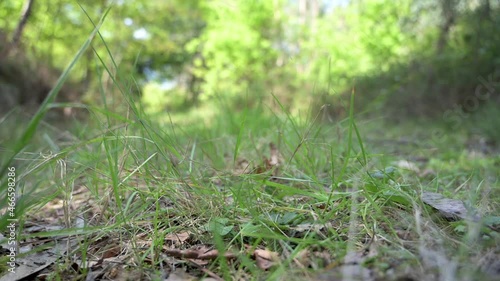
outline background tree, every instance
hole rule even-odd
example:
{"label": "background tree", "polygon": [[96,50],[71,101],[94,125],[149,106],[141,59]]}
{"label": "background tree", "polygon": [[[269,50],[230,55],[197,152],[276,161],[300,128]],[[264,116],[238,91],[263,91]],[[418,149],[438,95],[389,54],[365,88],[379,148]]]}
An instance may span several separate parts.
{"label": "background tree", "polygon": [[[399,114],[425,115],[438,113],[444,108],[463,101],[476,85],[478,75],[486,76],[498,69],[499,5],[496,1],[432,0],[283,1],[212,1],[182,0],[162,1],[131,0],[114,2],[109,15],[91,49],[72,73],[73,92],[66,99],[95,103],[100,102],[103,93],[117,104],[123,104],[121,96],[112,79],[121,78],[129,89],[157,106],[159,112],[164,107],[188,110],[192,107],[209,106],[214,96],[227,97],[238,107],[251,105],[240,102],[249,95],[259,101],[273,93],[286,106],[296,110],[328,103],[341,109],[341,96],[356,86],[360,108],[392,109]],[[4,80],[13,80],[11,73],[23,73],[27,76],[38,77],[33,85],[45,80],[47,85],[39,88],[49,88],[61,70],[82,44],[98,19],[111,2],[100,0],[73,2],[58,0],[26,1],[31,4],[31,15],[25,26],[19,47],[23,60],[10,58],[17,71],[3,71]],[[23,6],[20,1],[4,0],[0,12],[0,31],[8,38],[14,38]]]}

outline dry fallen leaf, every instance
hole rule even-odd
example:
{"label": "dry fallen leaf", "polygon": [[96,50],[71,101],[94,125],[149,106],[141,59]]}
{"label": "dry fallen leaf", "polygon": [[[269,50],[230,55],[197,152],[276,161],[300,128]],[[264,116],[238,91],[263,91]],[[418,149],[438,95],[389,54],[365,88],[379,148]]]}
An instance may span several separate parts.
{"label": "dry fallen leaf", "polygon": [[421,196],[423,202],[429,205],[439,211],[443,217],[450,220],[465,219],[471,219],[475,221],[479,220],[479,217],[476,215],[471,215],[468,211],[464,205],[462,201],[454,199],[445,198],[444,196],[438,193],[428,192],[423,192]]}
{"label": "dry fallen leaf", "polygon": [[43,270],[52,265],[58,260],[61,255],[65,254],[66,250],[68,249],[67,245],[69,245],[69,249],[73,249],[78,243],[76,239],[70,239],[66,238],[59,241],[50,249],[39,252],[34,252],[27,255],[23,257],[18,257],[16,260],[16,268],[15,272],[6,274],[0,277],[0,281],[23,280],[30,280],[39,274]]}
{"label": "dry fallen leaf", "polygon": [[122,249],[121,249],[120,245],[110,245],[105,248],[102,254],[102,259],[105,259],[118,256],[120,253]]}
{"label": "dry fallen leaf", "polygon": [[165,238],[166,241],[171,243],[172,244],[182,244],[188,240],[190,238],[191,234],[190,232],[184,231],[186,232],[176,233],[169,233]]}
{"label": "dry fallen leaf", "polygon": [[[171,249],[165,246],[163,249],[166,254],[172,257],[180,258],[193,259],[208,260],[212,260],[216,259],[220,255],[218,251],[213,249],[210,247],[203,245],[199,246],[195,246],[189,249],[184,250],[176,249]],[[234,259],[238,256],[230,252],[225,252],[223,256],[227,259]]]}
{"label": "dry fallen leaf", "polygon": [[267,250],[260,249],[256,249],[254,252],[254,256],[256,261],[256,265],[262,270],[266,270],[270,268],[278,263],[280,259],[278,253]]}

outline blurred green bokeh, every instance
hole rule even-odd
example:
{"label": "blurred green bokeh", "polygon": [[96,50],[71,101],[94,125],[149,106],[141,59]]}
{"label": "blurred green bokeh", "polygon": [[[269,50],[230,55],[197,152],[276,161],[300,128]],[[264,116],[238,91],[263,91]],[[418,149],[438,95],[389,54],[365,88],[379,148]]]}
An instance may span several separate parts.
{"label": "blurred green bokeh", "polygon": [[[464,103],[481,83],[480,77],[492,77],[491,81],[498,81],[500,65],[500,6],[497,1],[437,0],[336,0],[265,1],[261,0],[209,1],[184,0],[156,1],[135,0],[125,1],[86,1],[40,0],[35,2],[25,24],[21,24],[19,16],[30,1],[3,0],[0,9],[0,47],[4,48],[21,25],[21,39],[15,52],[4,58],[0,70],[1,96],[17,103],[43,99],[43,93],[31,94],[30,88],[50,88],[57,76],[85,40],[99,17],[111,4],[111,11],[92,46],[71,73],[72,90],[61,92],[59,100],[99,105],[105,102],[116,107],[124,103],[123,91],[137,95],[149,114],[185,115],[190,110],[201,112],[222,97],[230,101],[234,110],[251,107],[260,102],[274,103],[275,97],[292,112],[306,110],[315,113],[325,104],[329,104],[325,114],[327,119],[345,115],[343,95],[356,91],[357,111],[399,119],[404,116],[427,116],[441,118],[442,112]],[[490,86],[491,98],[480,103],[498,105],[498,85]],[[23,86],[27,76],[33,86]]]}

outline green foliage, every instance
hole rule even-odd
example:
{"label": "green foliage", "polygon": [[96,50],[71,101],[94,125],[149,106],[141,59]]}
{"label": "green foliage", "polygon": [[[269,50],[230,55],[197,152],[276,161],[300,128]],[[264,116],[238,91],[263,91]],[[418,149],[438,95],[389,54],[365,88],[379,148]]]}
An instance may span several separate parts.
{"label": "green foliage", "polygon": [[[493,72],[498,64],[500,38],[498,5],[485,1],[473,4],[468,1],[414,0],[372,0],[350,1],[344,5],[321,1],[226,1],[222,0],[208,1],[191,0],[155,1],[132,0],[115,2],[100,32],[101,38],[92,42],[92,47],[71,73],[71,78],[86,85],[87,96],[80,99],[92,102],[101,100],[100,95],[112,95],[115,102],[123,102],[118,89],[109,82],[114,79],[126,80],[128,75],[134,75],[134,93],[147,95],[146,100],[151,99],[149,82],[175,84],[175,95],[155,95],[158,109],[168,104],[174,106],[209,105],[214,96],[230,97],[234,107],[256,106],[256,103],[241,104],[249,95],[260,101],[270,92],[279,98],[285,108],[293,108],[294,114],[313,105],[319,108],[324,104],[333,104],[331,111],[335,114],[340,114],[339,96],[355,87],[364,98],[358,102],[366,110],[375,100],[375,109],[389,108],[394,115],[402,112],[424,115],[441,111],[461,101],[477,84],[475,80],[479,75],[486,76]],[[106,7],[104,2],[95,0],[75,2],[39,0],[23,32],[21,48],[29,59],[32,70],[43,67],[62,69],[83,42]],[[0,32],[10,37],[18,22],[22,1],[4,0],[0,12]],[[110,70],[111,78],[103,71],[102,66]],[[302,8],[298,2],[307,4]]]}
{"label": "green foliage", "polygon": [[[18,212],[20,230],[41,206],[57,198],[63,202],[64,230],[20,234],[19,240],[67,235],[84,239],[77,254],[82,260],[101,252],[104,239],[131,249],[123,261],[142,270],[161,269],[167,250],[192,251],[191,246],[215,245],[220,257],[196,268],[186,267],[190,274],[259,279],[340,279],[332,275],[317,275],[345,269],[348,256],[359,256],[349,269],[370,267],[372,277],[383,281],[415,270],[415,278],[425,280],[438,269],[436,277],[471,275],[485,264],[476,258],[498,248],[498,234],[489,236],[491,247],[481,241],[486,234],[458,227],[453,235],[447,221],[442,228],[426,212],[418,197],[419,189],[452,192],[473,203],[482,196],[480,203],[485,214],[498,212],[497,156],[489,155],[473,160],[460,140],[465,130],[454,129],[449,142],[429,143],[429,126],[425,126],[423,137],[411,138],[394,126],[382,126],[365,138],[365,123],[355,121],[354,93],[380,95],[393,101],[394,93],[411,96],[419,79],[426,76],[432,90],[430,77],[444,83],[466,80],[476,72],[461,68],[479,56],[476,66],[495,66],[497,35],[479,44],[465,16],[458,20],[442,52],[433,47],[440,36],[440,26],[422,29],[426,52],[411,54],[422,47],[414,37],[417,33],[405,32],[403,21],[411,17],[411,1],[360,0],[340,8],[299,11],[300,20],[294,19],[294,1],[118,1],[109,9],[97,0],[84,2],[40,1],[32,22],[47,22],[48,28],[30,23],[24,37],[27,56],[56,66],[71,62],[50,94],[14,141],[5,142],[2,169],[15,165],[20,177]],[[90,89],[104,107],[89,107],[92,113],[80,133],[72,135],[65,131],[55,136],[39,132],[42,120],[73,68],[77,79],[95,74],[94,87]],[[348,120],[335,126],[322,124],[307,116],[296,117],[297,107],[308,108],[310,99],[329,98],[336,87],[347,88],[358,78],[363,78],[363,91],[352,92]],[[212,106],[210,118],[198,114],[193,125],[179,112],[188,95],[203,97],[192,112],[201,112]],[[284,101],[273,94],[274,104],[263,102],[259,89],[273,91],[282,85]],[[429,254],[440,254],[440,260],[454,265],[449,274],[428,261]],[[176,236],[180,230],[194,238],[167,245],[166,236]],[[416,170],[404,171],[399,165],[401,159],[414,159]],[[72,229],[72,219],[83,214],[88,225]],[[177,115],[163,123],[151,116],[164,112]],[[496,18],[490,23],[479,22],[486,32],[496,32]],[[269,254],[264,260],[274,263],[264,269],[255,250]],[[494,227],[500,219],[492,215],[484,217],[485,226]],[[56,264],[53,279],[61,278],[65,271],[61,263]],[[377,141],[385,154],[371,152]],[[481,134],[498,128],[492,121]],[[163,90],[162,85],[177,84],[174,90]],[[58,152],[48,156],[41,152],[48,148]],[[444,91],[440,88],[428,92],[427,97]],[[408,261],[409,269],[395,266]],[[7,221],[2,218],[0,229],[4,229]],[[421,241],[418,250],[411,241]],[[415,130],[405,122],[404,130]],[[438,241],[440,250],[430,249]],[[493,106],[490,114],[500,115]],[[375,243],[381,238],[391,243]],[[79,31],[94,31],[83,36]],[[187,259],[183,253],[174,258]],[[11,33],[13,26],[3,27]],[[5,187],[0,197],[4,201]]]}
{"label": "green foliage", "polygon": [[[358,80],[357,91],[365,94],[365,99],[361,100],[360,108],[367,109],[371,101],[376,101],[377,105],[369,109],[373,112],[383,110],[387,115],[398,119],[410,116],[425,116],[445,120],[450,119],[448,113],[459,108],[464,112],[471,110],[476,111],[475,106],[470,107],[471,101],[481,106],[488,104],[499,104],[494,92],[494,82],[497,77],[499,49],[494,46],[500,45],[500,24],[497,5],[485,6],[486,1],[473,5],[464,1],[456,1],[451,11],[454,17],[449,30],[445,30],[442,16],[443,12],[439,1],[428,1],[418,2],[414,1],[411,6],[412,13],[402,23],[408,39],[409,56],[404,60],[390,64],[388,70],[375,75],[371,73],[361,76]],[[478,99],[476,95],[479,87],[485,96],[487,90],[490,97]],[[462,120],[456,125],[466,125]],[[442,47],[437,43],[443,38]]]}
{"label": "green foliage", "polygon": [[160,112],[165,109],[167,104],[167,100],[166,91],[162,90],[160,85],[154,83],[150,83],[145,85],[141,99],[147,113],[156,113]]}
{"label": "green foliage", "polygon": [[351,27],[350,34],[358,34],[358,39],[364,54],[369,57],[372,64],[367,68],[373,71],[387,71],[391,65],[405,59],[409,52],[409,34],[404,32],[402,24],[402,19],[409,17],[411,0],[389,1],[374,0],[358,2],[351,8],[348,19]]}
{"label": "green foliage", "polygon": [[17,21],[11,20],[15,17],[19,16],[22,5],[22,1],[11,1],[5,0],[7,1],[2,1],[0,8],[0,29],[7,30],[5,31],[10,31],[14,29]]}
{"label": "green foliage", "polygon": [[235,95],[243,93],[254,83],[262,83],[266,78],[267,67],[271,65],[276,55],[271,47],[272,43],[273,11],[280,8],[275,6],[272,1],[233,1],[229,3],[225,1],[213,1],[205,4],[207,26],[203,34],[189,43],[188,48],[193,53],[200,52],[202,56],[194,60],[195,75],[204,78],[202,89],[205,97],[209,97],[217,93],[221,94]]}

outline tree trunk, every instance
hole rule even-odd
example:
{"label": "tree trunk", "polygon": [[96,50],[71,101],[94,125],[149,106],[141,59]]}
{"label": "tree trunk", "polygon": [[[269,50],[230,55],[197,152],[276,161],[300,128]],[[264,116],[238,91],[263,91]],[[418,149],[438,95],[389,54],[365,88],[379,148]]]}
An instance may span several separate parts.
{"label": "tree trunk", "polygon": [[14,32],[10,42],[6,46],[0,53],[0,60],[1,60],[6,57],[7,57],[10,52],[18,47],[20,40],[22,36],[22,33],[28,20],[31,15],[33,6],[35,0],[26,0],[24,3],[20,19]]}
{"label": "tree trunk", "polygon": [[23,6],[23,11],[22,11],[20,20],[13,35],[12,39],[12,43],[15,49],[19,43],[22,33],[27,22],[31,14],[34,2],[34,0],[26,0]]}
{"label": "tree trunk", "polygon": [[447,43],[449,32],[455,21],[455,12],[456,0],[441,0],[441,10],[443,23],[441,26],[441,31],[439,37],[437,41],[436,50],[438,55],[442,54],[443,51]]}

